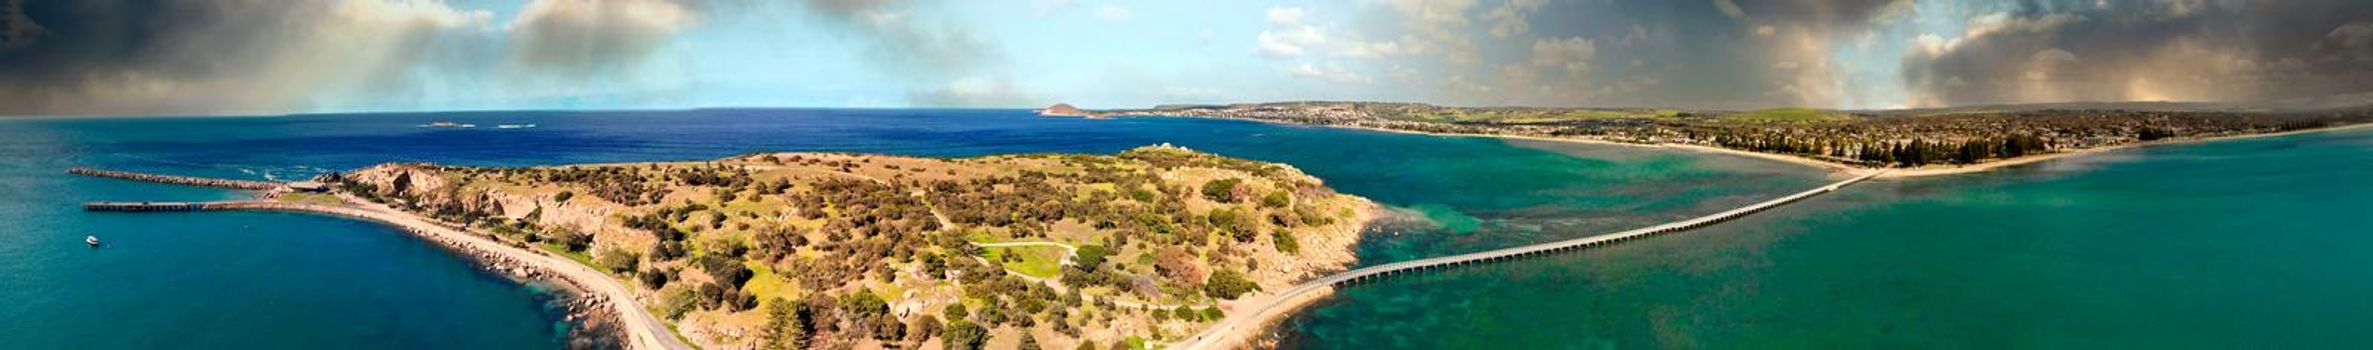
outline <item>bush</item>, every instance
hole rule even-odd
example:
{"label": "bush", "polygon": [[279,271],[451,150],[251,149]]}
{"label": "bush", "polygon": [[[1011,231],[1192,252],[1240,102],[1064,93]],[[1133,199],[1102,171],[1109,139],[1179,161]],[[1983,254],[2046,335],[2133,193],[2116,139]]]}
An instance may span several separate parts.
{"label": "bush", "polygon": [[1281,208],[1290,205],[1291,199],[1289,194],[1285,191],[1274,191],[1263,197],[1260,205],[1265,208]]}
{"label": "bush", "polygon": [[563,191],[558,193],[553,196],[552,200],[557,203],[564,203],[573,198],[574,193],[570,191]]}
{"label": "bush", "polygon": [[1212,275],[1202,289],[1210,296],[1225,299],[1233,299],[1248,292],[1260,290],[1259,286],[1245,278],[1241,273],[1231,270],[1222,270]]}
{"label": "bush", "polygon": [[1237,188],[1241,182],[1241,179],[1229,178],[1206,182],[1201,188],[1201,192],[1205,198],[1216,202],[1227,203],[1236,202],[1238,199],[1236,193]]}
{"label": "bush", "polygon": [[595,264],[614,273],[623,273],[635,271],[639,262],[640,255],[620,248],[612,247],[603,250],[594,257]]}
{"label": "bush", "polygon": [[943,337],[945,348],[953,350],[973,350],[980,349],[987,339],[987,331],[981,326],[965,320],[954,320],[949,323]]}
{"label": "bush", "polygon": [[1273,244],[1277,251],[1289,254],[1298,254],[1299,250],[1299,243],[1297,238],[1291,231],[1282,229],[1273,232],[1271,236]]}
{"label": "bush", "polygon": [[1079,269],[1091,271],[1102,263],[1111,253],[1107,248],[1101,245],[1091,245],[1080,245],[1075,253],[1074,261]]}

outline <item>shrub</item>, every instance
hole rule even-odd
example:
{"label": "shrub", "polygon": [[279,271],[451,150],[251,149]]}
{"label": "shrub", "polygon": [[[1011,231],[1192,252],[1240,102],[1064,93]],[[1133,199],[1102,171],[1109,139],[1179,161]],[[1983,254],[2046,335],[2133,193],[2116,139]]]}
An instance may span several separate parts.
{"label": "shrub", "polygon": [[1237,188],[1241,182],[1241,179],[1229,178],[1206,182],[1201,188],[1201,192],[1205,198],[1216,202],[1227,203],[1236,202],[1238,199],[1236,193]]}
{"label": "shrub", "polygon": [[1202,289],[1210,296],[1225,299],[1233,299],[1248,292],[1260,290],[1259,286],[1245,278],[1241,273],[1231,270],[1222,270],[1212,274]]}

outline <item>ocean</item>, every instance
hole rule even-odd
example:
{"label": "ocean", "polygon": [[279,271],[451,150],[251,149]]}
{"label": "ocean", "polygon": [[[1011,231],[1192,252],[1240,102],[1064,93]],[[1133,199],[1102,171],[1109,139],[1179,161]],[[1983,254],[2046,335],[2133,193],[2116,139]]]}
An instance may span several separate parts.
{"label": "ocean", "polygon": [[[567,327],[547,291],[471,269],[468,262],[386,226],[329,217],[257,213],[85,213],[76,203],[103,200],[200,200],[238,197],[240,193],[77,177],[63,171],[75,166],[243,179],[290,179],[389,161],[497,166],[706,159],[767,151],[828,151],[953,156],[1038,152],[1107,153],[1164,142],[1224,155],[1293,164],[1345,193],[1366,196],[1415,218],[1373,228],[1358,249],[1364,265],[1600,234],[1718,211],[1826,183],[1820,170],[1754,158],[1633,147],[1418,135],[1195,118],[1087,119],[1037,117],[1020,110],[850,109],[721,109],[685,111],[396,113],[237,117],[0,120],[0,254],[0,343],[15,348],[548,348],[561,346]],[[2373,133],[2349,132],[2128,150],[1973,175],[1877,182],[1704,230],[1560,256],[1352,287],[1277,329],[1286,346],[1312,348],[1393,348],[2207,346],[2234,344],[2334,345],[2373,322],[2369,304],[2352,297],[2373,290],[2373,277],[2360,273],[2373,240],[2355,237],[2373,231],[2373,186],[2359,179],[2373,169]],[[110,242],[103,250],[82,246],[85,234]],[[443,119],[478,128],[426,127]]]}

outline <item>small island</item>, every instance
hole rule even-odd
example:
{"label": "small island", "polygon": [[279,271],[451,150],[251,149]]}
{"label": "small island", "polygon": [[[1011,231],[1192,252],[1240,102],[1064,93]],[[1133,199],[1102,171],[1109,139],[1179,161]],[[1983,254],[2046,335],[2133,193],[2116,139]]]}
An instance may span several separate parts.
{"label": "small island", "polygon": [[1102,116],[1085,111],[1066,103],[1058,103],[1042,109],[1034,111],[1041,116],[1068,117],[1084,117],[1094,119],[1102,118]]}
{"label": "small island", "polygon": [[1118,348],[1175,343],[1229,317],[1247,317],[1235,305],[1310,279],[1343,270],[1355,261],[1352,250],[1376,206],[1363,198],[1338,193],[1294,167],[1213,155],[1161,144],[1108,155],[1040,154],[937,158],[831,153],[752,154],[711,161],[530,167],[467,167],[424,164],[386,164],[328,177],[339,195],[423,216],[497,240],[568,257],[621,281],[637,305],[666,320],[691,344],[713,349],[848,348]]}

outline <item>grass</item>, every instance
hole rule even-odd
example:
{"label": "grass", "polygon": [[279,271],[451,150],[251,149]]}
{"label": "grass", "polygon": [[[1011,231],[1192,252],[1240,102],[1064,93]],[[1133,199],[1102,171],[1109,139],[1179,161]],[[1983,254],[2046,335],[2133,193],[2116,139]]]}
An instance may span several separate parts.
{"label": "grass", "polygon": [[345,204],[343,200],[333,195],[314,193],[285,193],[278,196],[276,200],[281,202],[324,205],[338,205]]}
{"label": "grass", "polygon": [[767,300],[778,297],[788,300],[797,300],[802,296],[798,294],[793,282],[772,270],[769,266],[762,264],[745,262],[754,273],[753,277],[741,287],[762,300]]}
{"label": "grass", "polygon": [[[1047,246],[1020,246],[1018,247],[995,247],[985,248],[984,257],[995,262],[1001,262],[1006,269],[1026,275],[1042,278],[1050,278],[1059,274],[1060,262],[1063,257],[1068,254],[1068,250],[1059,247]],[[1019,261],[1007,261],[1003,259],[1008,255],[1019,257]]]}
{"label": "grass", "polygon": [[591,256],[585,252],[570,251],[563,246],[559,244],[551,242],[544,242],[537,245],[540,249],[566,257],[588,267],[592,267],[600,271],[608,271],[594,263]]}

